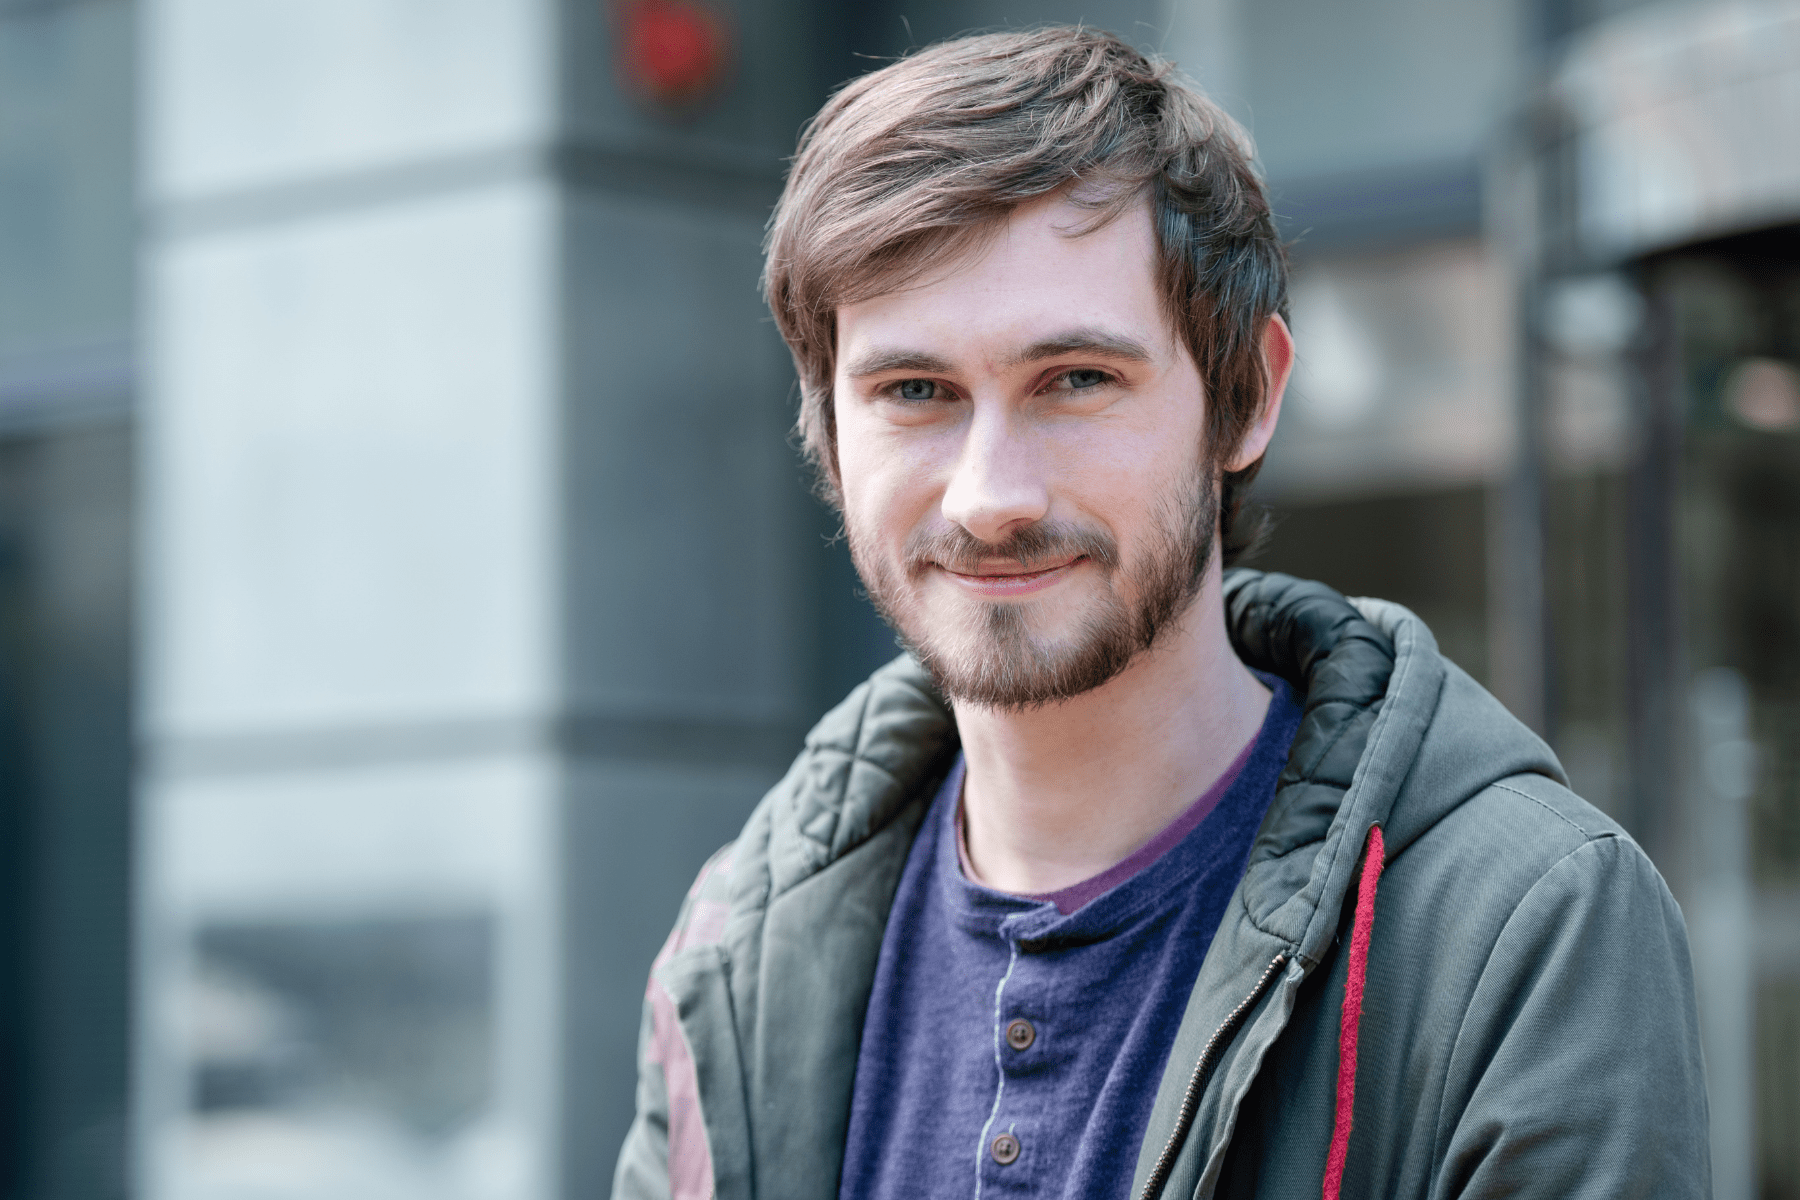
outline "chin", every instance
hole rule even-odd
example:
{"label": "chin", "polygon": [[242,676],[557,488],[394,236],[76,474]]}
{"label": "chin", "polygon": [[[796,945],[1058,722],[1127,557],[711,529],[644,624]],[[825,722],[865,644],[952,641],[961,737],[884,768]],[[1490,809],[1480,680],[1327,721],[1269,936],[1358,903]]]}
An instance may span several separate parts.
{"label": "chin", "polygon": [[950,699],[966,704],[1008,711],[1022,711],[1068,701],[1102,686],[1124,670],[1149,644],[1129,617],[1129,608],[1110,597],[1093,601],[1078,617],[1046,610],[1059,605],[982,602],[961,605],[953,618],[910,622],[898,628],[902,638]]}

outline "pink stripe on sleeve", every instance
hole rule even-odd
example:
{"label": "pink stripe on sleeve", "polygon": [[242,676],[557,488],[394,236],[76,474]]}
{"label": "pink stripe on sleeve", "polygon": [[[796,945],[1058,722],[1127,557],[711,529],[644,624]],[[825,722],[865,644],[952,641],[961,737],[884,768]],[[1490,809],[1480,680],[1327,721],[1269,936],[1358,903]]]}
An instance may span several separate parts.
{"label": "pink stripe on sleeve", "polygon": [[[709,1200],[714,1191],[713,1166],[700,1103],[696,1064],[680,1027],[674,999],[655,979],[656,969],[681,950],[694,946],[715,944],[721,941],[730,906],[720,900],[693,900],[686,919],[672,933],[654,962],[646,996],[652,1015],[652,1036],[647,1058],[663,1070],[668,1107],[668,1169],[672,1200]],[[689,893],[695,897],[711,872],[702,871]],[[714,869],[729,871],[729,859]]]}

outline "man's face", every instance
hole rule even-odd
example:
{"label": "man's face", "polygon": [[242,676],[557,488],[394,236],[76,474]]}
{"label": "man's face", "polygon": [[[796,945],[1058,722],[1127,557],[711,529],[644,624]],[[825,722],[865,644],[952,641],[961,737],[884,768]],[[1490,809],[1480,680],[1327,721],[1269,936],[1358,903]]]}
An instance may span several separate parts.
{"label": "man's face", "polygon": [[1015,708],[1065,699],[1100,685],[1119,672],[1189,606],[1211,557],[1217,518],[1215,480],[1203,467],[1204,396],[1197,368],[1172,328],[1158,294],[1150,213],[1141,205],[1090,234],[1067,236],[1093,214],[1055,197],[1023,207],[978,250],[920,286],[839,309],[834,399],[844,516],[853,557],[873,601],[954,698],[986,707]]}

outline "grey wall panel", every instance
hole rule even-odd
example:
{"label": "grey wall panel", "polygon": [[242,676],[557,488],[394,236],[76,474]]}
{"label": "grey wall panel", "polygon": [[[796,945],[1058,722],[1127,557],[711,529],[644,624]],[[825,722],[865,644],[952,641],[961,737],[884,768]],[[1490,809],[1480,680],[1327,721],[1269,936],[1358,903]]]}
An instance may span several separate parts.
{"label": "grey wall panel", "polygon": [[9,356],[119,341],[128,335],[132,314],[133,219],[131,178],[133,155],[131,51],[134,15],[127,3],[108,2],[34,7],[0,15],[0,387]]}
{"label": "grey wall panel", "polygon": [[147,72],[145,186],[153,201],[282,186],[540,140],[551,115],[548,5],[507,0],[326,0],[301,6],[281,0],[160,0],[144,7],[144,46],[153,68]]}
{"label": "grey wall panel", "polygon": [[1019,29],[1049,23],[1083,24],[1111,31],[1136,44],[1154,49],[1161,44],[1169,22],[1166,4],[1152,0],[1037,0],[1027,3],[1010,3],[1005,0],[891,0],[859,7],[859,18],[852,27],[850,49],[857,54],[887,56],[964,33]]}
{"label": "grey wall panel", "polygon": [[791,366],[756,293],[760,220],[696,206],[615,200],[581,193],[568,199],[565,330],[567,371],[562,447],[565,466],[565,669],[571,701],[578,710],[636,710],[754,722],[797,722],[811,716],[807,655],[813,617],[805,563],[811,532],[798,461],[785,436],[791,421]]}
{"label": "grey wall panel", "polygon": [[1515,84],[1523,35],[1520,6],[1500,0],[1448,4],[1422,0],[1373,0],[1353,5],[1318,4],[1303,0],[1268,0],[1241,6],[1238,24],[1249,69],[1238,74],[1245,105],[1242,113],[1256,137],[1270,173],[1276,180],[1466,158],[1483,143]]}
{"label": "grey wall panel", "polygon": [[0,921],[7,933],[0,941],[0,1194],[60,1200],[111,1200],[125,1193],[125,1119],[128,1049],[130,694],[130,512],[132,433],[127,424],[116,422],[0,443],[0,878]]}

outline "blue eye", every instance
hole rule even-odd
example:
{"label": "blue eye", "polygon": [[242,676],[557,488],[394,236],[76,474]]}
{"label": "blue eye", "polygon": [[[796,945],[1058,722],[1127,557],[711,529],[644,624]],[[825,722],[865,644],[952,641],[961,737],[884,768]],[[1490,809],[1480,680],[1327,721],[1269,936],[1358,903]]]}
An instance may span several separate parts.
{"label": "blue eye", "polygon": [[907,401],[927,401],[937,398],[938,388],[933,381],[921,379],[910,379],[899,382],[896,386],[896,393],[899,399]]}
{"label": "blue eye", "polygon": [[1105,372],[1094,369],[1078,369],[1066,372],[1060,377],[1068,390],[1080,390],[1099,386],[1105,383],[1109,378]]}

